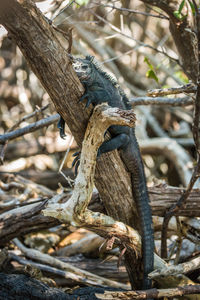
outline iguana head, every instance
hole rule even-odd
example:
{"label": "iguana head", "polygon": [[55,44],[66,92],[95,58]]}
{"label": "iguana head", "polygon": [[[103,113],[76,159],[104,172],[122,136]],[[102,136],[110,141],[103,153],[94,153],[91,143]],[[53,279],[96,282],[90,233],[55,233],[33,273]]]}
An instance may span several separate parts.
{"label": "iguana head", "polygon": [[91,79],[92,71],[92,57],[88,56],[87,55],[85,59],[81,59],[79,58],[75,59],[73,63],[73,67],[77,75],[81,81],[89,81]]}

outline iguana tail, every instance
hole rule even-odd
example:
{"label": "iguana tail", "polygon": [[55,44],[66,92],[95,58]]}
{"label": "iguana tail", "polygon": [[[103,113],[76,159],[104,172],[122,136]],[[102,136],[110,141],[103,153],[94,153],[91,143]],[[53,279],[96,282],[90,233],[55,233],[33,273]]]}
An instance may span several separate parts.
{"label": "iguana tail", "polygon": [[131,175],[132,187],[133,196],[136,204],[139,217],[141,224],[140,223],[142,238],[142,243],[143,265],[143,289],[147,289],[151,288],[151,281],[148,277],[148,274],[153,271],[154,257],[154,243],[153,228],[151,208],[149,202],[148,192],[147,190],[146,181],[143,164],[139,148],[135,134],[133,129],[131,134],[131,138],[129,144],[122,152],[121,155],[122,159]]}

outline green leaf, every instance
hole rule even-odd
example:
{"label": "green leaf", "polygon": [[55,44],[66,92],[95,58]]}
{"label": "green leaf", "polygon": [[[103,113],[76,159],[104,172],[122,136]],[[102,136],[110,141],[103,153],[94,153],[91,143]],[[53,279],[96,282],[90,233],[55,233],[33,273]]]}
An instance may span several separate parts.
{"label": "green leaf", "polygon": [[147,57],[145,57],[144,60],[145,64],[146,62],[147,64],[149,68],[150,69],[146,72],[146,76],[147,78],[151,78],[154,79],[158,84],[158,78],[154,70],[154,67],[153,66]]}
{"label": "green leaf", "polygon": [[183,0],[180,4],[179,8],[177,8],[179,9],[173,12],[174,16],[180,20],[182,20],[187,17],[187,13],[186,15],[182,14],[182,11],[185,4],[185,0]]}
{"label": "green leaf", "polygon": [[76,3],[81,6],[84,5],[85,5],[90,1],[88,0],[77,0]]}
{"label": "green leaf", "polygon": [[158,84],[158,78],[155,73],[152,69],[149,69],[146,73],[146,77],[149,78],[154,79]]}
{"label": "green leaf", "polygon": [[189,79],[188,78],[183,71],[180,70],[175,72],[176,77],[177,77],[184,83],[182,84],[186,84],[189,83]]}
{"label": "green leaf", "polygon": [[145,61],[149,67],[149,68],[153,70],[153,65],[152,65],[147,57],[145,57],[144,59],[144,63]]}
{"label": "green leaf", "polygon": [[179,20],[183,20],[187,15],[183,15],[180,13],[178,12],[180,11],[174,11],[173,13],[175,17],[179,19]]}
{"label": "green leaf", "polygon": [[189,4],[191,8],[193,16],[194,14],[195,16],[195,7],[192,1],[189,1]]}
{"label": "green leaf", "polygon": [[181,15],[181,13],[182,12],[185,2],[185,0],[183,0],[180,5],[178,11]]}

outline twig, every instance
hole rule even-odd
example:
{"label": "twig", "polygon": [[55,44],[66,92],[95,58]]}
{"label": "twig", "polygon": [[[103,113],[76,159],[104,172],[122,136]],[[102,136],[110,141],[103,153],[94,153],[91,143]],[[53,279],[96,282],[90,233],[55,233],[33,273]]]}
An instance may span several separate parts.
{"label": "twig", "polygon": [[153,97],[164,96],[173,94],[188,93],[195,93],[197,90],[197,86],[196,86],[192,83],[191,83],[177,87],[170,88],[158,89],[150,90],[147,92],[147,96]]}
{"label": "twig", "polygon": [[141,11],[126,8],[122,7],[120,8],[113,5],[101,4],[100,4],[101,6],[110,8],[115,9],[121,11],[123,11],[131,13],[143,15],[157,18],[165,19],[169,20],[170,19],[166,16],[162,14],[155,15],[155,14],[148,13],[144,12],[139,12]]}
{"label": "twig", "polygon": [[103,22],[113,29],[113,30],[121,35],[134,41],[139,45],[153,50],[164,55],[170,59],[174,61],[176,61],[177,64],[178,62],[178,61],[172,57],[170,56],[165,52],[161,51],[154,47],[148,44],[146,44],[142,42],[123,32],[118,28],[105,19],[94,12],[95,11],[90,10],[91,14],[92,14],[101,21]]}
{"label": "twig", "polygon": [[62,170],[63,168],[63,166],[66,160],[70,150],[72,143],[73,145],[74,138],[72,135],[71,137],[68,144],[67,150],[61,163],[59,168],[58,173],[60,173],[66,180],[71,187],[72,185],[73,180],[70,179],[70,178],[66,176]]}
{"label": "twig", "polygon": [[55,115],[45,118],[29,125],[19,129],[15,130],[11,132],[6,133],[2,135],[0,135],[0,144],[4,144],[7,140],[15,139],[16,138],[24,135],[35,131],[41,128],[46,127],[54,123],[59,120],[60,117],[59,114],[55,114]]}
{"label": "twig", "polygon": [[177,245],[176,254],[174,261],[174,265],[177,265],[179,261],[180,257],[181,247],[182,247],[183,237],[181,233],[182,233],[181,230],[181,226],[180,221],[178,216],[176,216],[177,232],[178,236],[176,242]]}
{"label": "twig", "polygon": [[196,270],[200,268],[200,256],[197,257],[187,262],[181,263],[182,264],[168,266],[168,267],[163,269],[157,270],[154,271],[149,274],[149,277],[153,279],[163,276],[164,277],[168,276],[172,276],[180,274],[186,274],[192,271]]}
{"label": "twig", "polygon": [[16,128],[23,122],[35,116],[36,115],[37,115],[45,110],[49,107],[49,104],[45,105],[45,106],[40,108],[36,108],[33,112],[23,117],[11,127],[8,131],[9,132],[13,131]]}
{"label": "twig", "polygon": [[[23,265],[30,265],[40,269],[41,270],[46,272],[55,274],[65,278],[69,278],[74,281],[80,283],[82,282],[82,278],[80,276],[76,275],[71,272],[66,271],[62,270],[46,265],[38,263],[36,263],[32,261],[24,259],[12,253],[9,253],[9,256],[11,260],[14,260],[18,262]],[[90,283],[88,281],[87,284],[89,284]],[[91,285],[93,283],[91,282],[90,282]]]}
{"label": "twig", "polygon": [[175,98],[161,97],[147,97],[143,96],[145,97],[132,97],[130,100],[130,102],[133,107],[139,105],[151,105],[168,106],[185,106],[194,104],[194,100],[190,97]]}
{"label": "twig", "polygon": [[198,47],[198,70],[197,87],[197,91],[194,108],[194,118],[192,132],[193,132],[193,136],[196,147],[197,154],[199,157],[200,153],[200,149],[199,130],[200,110],[200,12],[195,0],[191,1],[193,2],[195,9],[195,16],[197,33]]}
{"label": "twig", "polygon": [[[32,117],[48,108],[49,104],[47,104],[47,105],[41,108],[38,108],[33,112],[32,113],[25,116],[13,125],[7,132],[11,132],[12,131],[16,128],[24,121]],[[7,149],[8,141],[7,141],[1,146],[0,147],[2,147],[0,153],[0,164],[3,164],[4,159],[6,150]]]}

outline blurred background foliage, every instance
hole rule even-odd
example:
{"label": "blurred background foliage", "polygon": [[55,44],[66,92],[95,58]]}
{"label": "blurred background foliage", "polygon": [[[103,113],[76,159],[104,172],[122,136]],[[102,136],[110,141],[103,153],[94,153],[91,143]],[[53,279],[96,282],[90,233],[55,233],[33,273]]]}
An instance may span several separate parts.
{"label": "blurred background foliage", "polygon": [[[178,58],[172,37],[169,31],[169,19],[160,9],[153,9],[139,1],[98,1],[82,0],[76,1],[48,0],[46,1],[37,1],[36,4],[54,25],[64,32],[72,27],[72,38],[73,36],[72,55],[79,56],[92,55],[103,64],[105,69],[116,77],[129,98],[145,96],[149,89],[172,87],[188,83],[188,79],[182,70],[178,62]],[[135,109],[137,116],[137,132],[138,138],[141,143],[141,150],[144,154],[145,169],[149,184],[153,184],[157,180],[164,180],[171,185],[178,186],[185,186],[188,180],[182,178],[180,173],[184,171],[177,166],[177,158],[166,154],[159,143],[155,143],[153,151],[145,145],[145,141],[153,140],[154,138],[169,139],[176,142],[187,156],[188,160],[187,168],[190,173],[194,156],[194,149],[191,131],[192,117],[192,106],[183,107],[161,106],[145,106],[137,105]],[[11,131],[19,121],[18,128],[23,127],[44,117],[55,113],[54,106],[50,104],[49,97],[36,77],[29,68],[20,51],[6,33],[4,28],[0,26],[0,134]],[[3,159],[5,163],[0,166],[0,171],[19,172],[34,180],[40,180],[43,176],[45,184],[54,189],[58,187],[59,180],[65,187],[69,185],[63,176],[59,176],[53,181],[45,180],[45,174],[51,177],[50,172],[57,172],[65,152],[68,148],[71,138],[70,130],[66,128],[67,136],[65,140],[60,139],[56,124],[23,136],[8,143]],[[64,165],[64,173],[73,178],[71,169],[72,155],[76,148],[76,144],[74,140]],[[23,117],[48,104],[46,109],[37,113],[31,118],[23,120]],[[67,51],[68,43],[63,34],[58,32],[60,39]]]}

